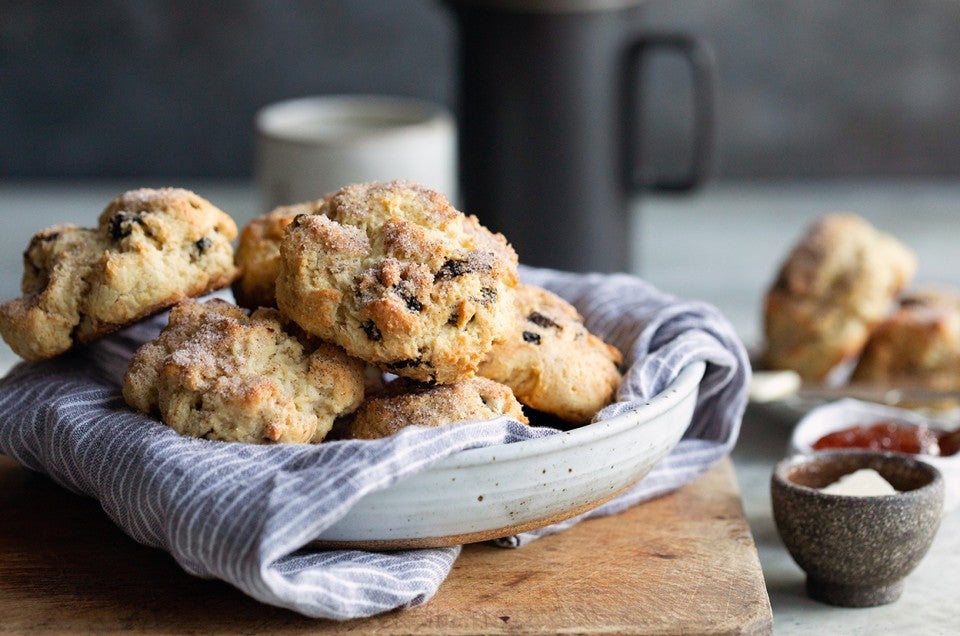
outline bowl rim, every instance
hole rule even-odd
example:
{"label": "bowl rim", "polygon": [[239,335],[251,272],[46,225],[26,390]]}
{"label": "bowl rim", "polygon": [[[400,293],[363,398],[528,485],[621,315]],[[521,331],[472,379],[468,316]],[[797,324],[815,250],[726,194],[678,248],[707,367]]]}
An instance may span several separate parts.
{"label": "bowl rim", "polygon": [[[805,453],[797,453],[780,460],[775,466],[772,475],[772,482],[785,489],[830,499],[858,501],[867,499],[881,501],[901,500],[905,497],[915,497],[926,496],[928,492],[937,489],[943,490],[945,486],[945,478],[938,467],[914,455],[898,452],[853,448],[851,449],[835,449]],[[841,457],[857,457],[867,459],[876,459],[910,465],[911,468],[930,474],[930,481],[920,487],[905,491],[899,491],[894,494],[866,496],[850,495],[825,492],[821,489],[797,483],[787,478],[787,471],[797,465],[828,462]]]}
{"label": "bowl rim", "polygon": [[[947,422],[942,422],[914,411],[881,404],[869,403],[851,399],[845,399],[821,405],[812,410],[797,422],[790,435],[788,453],[802,455],[820,454],[845,449],[817,450],[811,445],[823,435],[859,424],[870,424],[885,420],[891,420],[907,424],[924,425],[932,429],[943,431],[960,430],[960,427]],[[899,451],[881,451],[872,451],[888,453],[908,458],[913,458],[936,465],[951,466],[955,464],[960,467],[960,453],[945,455],[916,454]],[[845,418],[842,414],[851,412],[855,410],[861,415],[856,421]],[[851,448],[846,450],[870,450],[859,448]]]}
{"label": "bowl rim", "polygon": [[508,461],[555,453],[563,447],[572,444],[579,445],[620,434],[626,429],[639,426],[665,412],[695,389],[705,375],[706,362],[701,360],[686,365],[666,388],[639,405],[611,418],[544,437],[510,443],[467,449],[440,460],[431,469],[463,468],[491,462],[491,456],[495,456],[497,462]]}
{"label": "bowl rim", "polygon": [[[261,107],[254,115],[256,133],[260,139],[310,148],[321,147],[336,147],[352,142],[408,135],[413,132],[446,128],[454,125],[453,117],[444,105],[428,100],[392,94],[362,93],[336,93],[301,96],[270,103]],[[355,123],[354,128],[340,129],[330,125],[347,120]],[[311,129],[304,133],[304,126]]]}
{"label": "bowl rim", "polygon": [[[705,361],[687,363],[669,385],[651,398],[606,420],[538,438],[461,450],[388,487],[365,494],[345,515],[315,538],[329,548],[400,549],[454,545],[481,541],[532,530],[582,514],[630,489],[675,447],[690,425],[699,395],[699,383],[706,371]],[[438,525],[421,517],[435,514],[434,488],[446,488],[449,478],[469,475],[476,479],[456,480],[455,490],[468,488],[470,507],[457,523]],[[554,477],[544,477],[544,467],[570,461],[574,456],[588,463],[576,466],[574,482],[563,485]],[[394,507],[403,508],[404,528],[390,527],[387,532],[371,532],[376,516]],[[613,466],[609,455],[591,451],[590,447],[630,452],[630,459],[619,458]],[[658,440],[638,457],[631,449],[638,437]],[[517,470],[518,479],[503,480],[503,476]],[[661,417],[670,415],[670,421],[659,427]],[[369,530],[356,531],[355,526],[361,523]],[[558,501],[571,499],[558,508]],[[561,480],[570,478],[562,471]]]}

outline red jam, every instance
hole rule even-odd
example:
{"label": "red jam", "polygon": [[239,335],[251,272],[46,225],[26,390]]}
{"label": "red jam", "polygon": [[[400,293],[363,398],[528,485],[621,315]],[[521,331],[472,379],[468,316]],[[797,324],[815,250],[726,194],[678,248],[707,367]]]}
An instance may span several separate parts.
{"label": "red jam", "polygon": [[951,432],[932,430],[926,426],[890,421],[882,421],[871,425],[859,425],[833,432],[822,437],[812,445],[815,450],[846,448],[856,448],[907,453],[946,456],[956,454],[960,449],[960,430]]}

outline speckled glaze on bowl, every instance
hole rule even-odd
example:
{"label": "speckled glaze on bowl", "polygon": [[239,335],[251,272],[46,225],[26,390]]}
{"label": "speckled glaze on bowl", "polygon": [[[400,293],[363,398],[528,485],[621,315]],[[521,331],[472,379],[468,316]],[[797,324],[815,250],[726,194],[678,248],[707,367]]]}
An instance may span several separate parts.
{"label": "speckled glaze on bowl", "polygon": [[[776,526],[790,554],[807,575],[806,587],[809,597],[829,604],[848,607],[869,607],[893,602],[902,594],[905,577],[915,568],[927,551],[939,527],[944,495],[944,480],[936,467],[903,455],[865,451],[836,451],[788,458],[777,464],[771,480],[771,493]],[[827,494],[818,490],[860,468],[873,468],[897,489],[899,494],[869,497]]]}
{"label": "speckled glaze on bowl", "polygon": [[612,418],[555,435],[511,444],[471,449],[459,452],[388,488],[368,494],[356,503],[341,520],[324,530],[316,541],[328,547],[374,549],[401,549],[446,546],[492,539],[549,525],[594,508],[635,484],[676,446],[691,421],[706,363],[696,362],[683,369],[672,384],[640,407]]}

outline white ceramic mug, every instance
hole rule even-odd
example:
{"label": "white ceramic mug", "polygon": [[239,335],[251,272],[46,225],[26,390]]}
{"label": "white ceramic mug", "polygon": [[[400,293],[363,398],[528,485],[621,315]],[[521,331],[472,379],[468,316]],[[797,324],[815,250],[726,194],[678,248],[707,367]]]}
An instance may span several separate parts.
{"label": "white ceramic mug", "polygon": [[299,98],[266,106],[257,113],[255,122],[257,137],[255,173],[265,212],[277,206],[317,199],[348,184],[382,180],[405,179],[417,182],[442,192],[455,204],[458,199],[457,176],[457,132],[455,119],[444,106],[410,98],[376,95],[330,95]]}

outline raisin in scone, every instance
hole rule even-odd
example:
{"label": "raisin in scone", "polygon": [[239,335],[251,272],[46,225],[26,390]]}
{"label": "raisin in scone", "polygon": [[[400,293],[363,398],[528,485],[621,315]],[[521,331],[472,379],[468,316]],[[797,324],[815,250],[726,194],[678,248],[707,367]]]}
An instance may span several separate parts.
{"label": "raisin in scone", "polygon": [[348,353],[395,374],[424,382],[449,383],[472,375],[496,339],[509,327],[517,282],[517,256],[502,235],[491,233],[474,218],[460,213],[439,193],[407,181],[350,185],[331,195],[321,214],[297,216],[285,232],[280,248],[281,265],[276,287],[277,306],[310,333],[344,347]]}
{"label": "raisin in scone", "polygon": [[894,237],[875,228],[863,218],[850,214],[830,214],[818,220],[790,252],[765,298],[764,327],[766,346],[763,363],[767,368],[795,370],[806,381],[823,381],[832,369],[860,353],[872,330],[891,310],[896,296],[914,276],[917,265],[915,255]]}
{"label": "raisin in scone", "polygon": [[401,378],[391,381],[379,394],[367,398],[353,415],[346,431],[346,437],[357,439],[375,439],[390,436],[407,426],[438,427],[461,421],[493,419],[505,415],[524,423],[528,423],[521,406],[508,387],[485,378],[475,376],[451,384],[443,385],[427,385]]}
{"label": "raisin in scone", "polygon": [[362,402],[364,391],[364,364],[334,345],[297,337],[297,331],[274,309],[260,308],[248,316],[247,311],[218,298],[203,303],[188,299],[171,309],[168,325],[155,340],[142,346],[134,355],[124,379],[123,396],[129,405],[144,413],[158,414],[163,422],[181,434],[208,439],[254,443],[322,441],[337,417],[351,412]]}
{"label": "raisin in scone", "polygon": [[570,423],[587,423],[602,408],[612,401],[621,379],[619,368],[622,356],[618,350],[587,330],[582,317],[574,307],[558,296],[544,289],[529,285],[519,285],[517,292],[514,326],[507,337],[496,343],[478,370],[478,374],[509,386],[520,402],[532,408],[552,414]]}
{"label": "raisin in scone", "polygon": [[321,213],[323,199],[277,208],[268,213],[254,218],[242,229],[235,254],[235,262],[239,271],[239,277],[233,282],[232,289],[236,302],[241,306],[251,309],[276,306],[275,285],[280,266],[279,246],[285,229],[297,215]]}
{"label": "raisin in scone", "polygon": [[930,288],[909,293],[900,298],[898,309],[873,330],[852,375],[853,381],[890,386],[922,387],[940,390],[960,390],[960,291],[942,288],[936,289]]}
{"label": "raisin in scone", "polygon": [[15,352],[29,361],[53,357],[78,344],[84,344],[166,308],[187,297],[195,297],[229,285],[235,277],[232,243],[238,232],[233,219],[206,200],[184,189],[136,189],[115,198],[101,214],[96,229],[61,224],[36,233],[24,254],[24,271],[21,286],[23,296],[0,305],[0,333]]}

